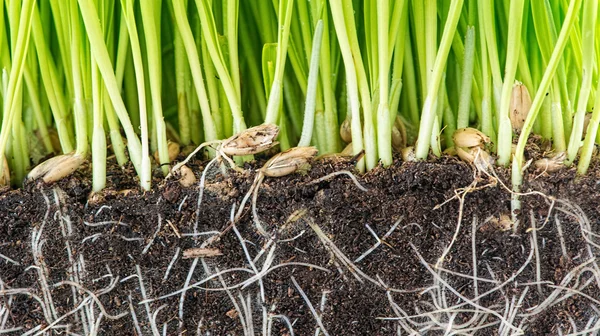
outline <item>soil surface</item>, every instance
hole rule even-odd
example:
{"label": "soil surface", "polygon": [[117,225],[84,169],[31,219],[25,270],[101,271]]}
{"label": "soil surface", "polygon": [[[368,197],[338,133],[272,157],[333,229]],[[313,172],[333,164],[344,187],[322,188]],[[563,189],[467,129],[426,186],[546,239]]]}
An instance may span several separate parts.
{"label": "soil surface", "polygon": [[[157,177],[150,192],[140,192],[132,167],[109,169],[107,188],[101,193],[92,194],[89,167],[84,167],[70,177],[52,185],[29,183],[23,189],[3,191],[0,195],[0,334],[12,329],[14,335],[52,330],[57,334],[142,335],[263,335],[314,335],[319,327],[323,335],[357,335],[456,334],[561,335],[600,329],[600,271],[593,256],[600,254],[600,169],[594,166],[585,178],[577,178],[573,168],[550,174],[527,170],[517,231],[510,229],[510,193],[502,184],[510,185],[509,171],[497,168],[492,178],[453,158],[445,157],[428,162],[400,162],[356,177],[366,191],[359,189],[346,174],[315,183],[310,183],[334,171],[353,171],[353,162],[340,158],[318,159],[307,173],[278,178],[266,178],[258,190],[255,217],[249,200],[232,230],[230,219],[250,187],[264,158],[245,166],[245,173],[229,172],[227,177],[217,168],[208,173],[199,208],[199,186],[183,188],[175,178],[165,182]],[[205,164],[197,162],[191,165],[199,182]],[[258,232],[256,221],[267,231],[268,238]],[[201,257],[185,258],[192,252]]]}

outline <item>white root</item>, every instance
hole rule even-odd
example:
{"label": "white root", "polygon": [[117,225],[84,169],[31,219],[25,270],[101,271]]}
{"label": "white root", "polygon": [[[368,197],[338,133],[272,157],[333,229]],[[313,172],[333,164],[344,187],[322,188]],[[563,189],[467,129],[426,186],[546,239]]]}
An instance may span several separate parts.
{"label": "white root", "polygon": [[410,243],[411,246],[417,255],[422,264],[442,285],[448,289],[455,295],[464,301],[463,305],[464,304],[468,304],[479,309],[495,316],[501,320],[507,327],[517,332],[520,332],[519,328],[512,325],[501,315],[495,311],[477,304],[474,299],[470,299],[461,294],[455,289],[447,282],[439,276],[437,272],[434,271],[422,257],[414,245]]}
{"label": "white root", "polygon": [[290,336],[294,336],[293,325],[287,316],[283,315],[272,315],[271,314],[270,319],[278,318],[282,320],[287,327],[290,333]]}
{"label": "white root", "polygon": [[291,279],[295,287],[306,303],[316,321],[320,328],[322,333],[326,336],[329,336],[329,334],[324,326],[322,321],[307,296],[293,276],[291,276]]}
{"label": "white root", "polygon": [[[257,279],[258,281],[260,290],[260,294],[261,304],[263,315],[263,334],[266,333],[267,325],[268,317],[267,319],[266,300],[265,291],[263,282],[261,276]],[[250,255],[246,246],[245,242],[240,233],[237,229],[234,222],[232,222],[234,231],[239,240],[242,247],[247,260],[255,274],[260,274],[253,261]],[[265,262],[264,266],[266,270],[270,266],[270,262],[272,262],[272,257],[276,246],[275,244],[270,252],[271,258],[266,258],[271,261]],[[232,208],[232,215],[235,211],[235,208]],[[248,321],[249,325],[252,324]],[[253,335],[253,331],[252,333],[249,335]]]}
{"label": "white root", "polygon": [[70,281],[65,280],[57,283],[52,286],[54,287],[58,287],[62,286],[67,285],[75,287],[80,290],[86,292],[89,296],[98,306],[101,312],[109,319],[113,320],[117,320],[128,314],[126,313],[121,313],[117,315],[113,315],[108,313],[101,302],[96,294],[88,289],[77,283]]}
{"label": "white root", "polygon": [[185,286],[181,289],[159,297],[150,299],[146,299],[138,303],[141,304],[150,303],[180,294],[192,288],[201,288],[199,286],[207,282],[216,278],[221,275],[228,273],[239,272],[245,272],[253,274],[255,273],[251,270],[246,268],[233,268],[224,270],[217,273],[213,274],[202,280],[197,282],[190,285]]}
{"label": "white root", "polygon": [[555,222],[561,247],[561,251],[565,261],[569,260],[569,257],[567,252],[565,240],[562,228],[562,226],[558,217],[558,215],[555,215]]}
{"label": "white root", "polygon": [[[227,289],[227,285],[224,280],[222,276],[222,275],[219,274],[218,278],[222,285],[225,290],[235,309],[242,325],[244,331],[246,331],[247,330],[245,317],[242,313],[238,304],[235,298],[229,289]],[[205,269],[207,270],[207,274],[210,274],[208,270],[208,266],[205,265]],[[216,269],[217,273],[221,273],[217,267]]]}
{"label": "white root", "polygon": [[181,249],[182,248],[178,247],[177,248],[174,255],[169,264],[165,272],[165,275],[163,276],[163,280],[166,281],[172,268],[177,260]]}
{"label": "white root", "polygon": [[132,298],[130,293],[128,296],[128,301],[130,312],[134,326],[135,329],[137,333],[137,335],[143,335],[136,315],[134,307],[132,303]]}
{"label": "white root", "polygon": [[47,321],[50,323],[58,318],[52,297],[47,280],[48,269],[47,269],[42,252],[42,248],[45,241],[41,239],[41,238],[46,221],[47,215],[50,209],[50,204],[48,199],[44,193],[42,194],[47,202],[48,210],[44,219],[39,228],[34,228],[32,231],[31,245],[34,264],[36,268],[44,302],[47,309],[51,314],[51,316],[46,316]]}
{"label": "white root", "polygon": [[314,223],[311,219],[307,219],[308,224],[313,230],[326,248],[346,267],[359,282],[364,282],[363,279],[365,279],[377,286],[393,292],[406,293],[417,292],[423,289],[422,288],[409,290],[405,290],[392,288],[388,288],[380,282],[364,273],[341,251],[321,229],[319,226]]}
{"label": "white root", "polygon": [[[135,266],[138,279],[139,287],[142,297],[144,301],[147,299],[146,291],[142,275],[140,266],[136,264]],[[148,320],[150,324],[152,332],[154,336],[160,336],[160,335],[156,327],[157,326],[152,323],[153,322],[151,309],[150,308],[149,303],[145,302],[144,305],[147,315]]]}
{"label": "white root", "polygon": [[[79,264],[75,262],[69,240],[72,235],[72,228],[69,216],[62,216],[60,201],[62,199],[63,191],[54,186],[53,192],[55,203],[57,209],[56,213],[60,219],[59,224],[63,238],[65,242],[65,246],[69,263],[69,267],[68,274],[69,280],[78,283],[81,275],[79,271]],[[86,334],[91,333],[87,328],[88,325],[94,325],[91,320],[86,320],[86,311],[80,312],[81,323]],[[71,289],[74,303],[79,301],[79,296],[75,288],[73,286]],[[76,314],[76,322],[79,322]]]}
{"label": "white root", "polygon": [[197,233],[200,215],[200,207],[202,202],[204,191],[205,182],[207,173],[214,162],[216,162],[216,158],[210,161],[206,166],[201,176],[201,179],[199,183],[199,190],[197,203],[196,210],[196,216],[193,228],[194,235],[195,234]]}
{"label": "white root", "polygon": [[160,214],[158,214],[158,223],[157,228],[154,233],[151,239],[142,251],[142,255],[146,254],[148,252],[156,237],[160,231],[162,227],[162,218]]}
{"label": "white root", "polygon": [[[325,290],[323,290],[322,293],[320,305],[319,310],[320,311],[319,318],[322,318],[325,307],[325,306],[327,299],[327,294],[331,293],[331,291]],[[315,336],[319,336],[320,332],[320,327],[317,327],[315,331]]]}
{"label": "white root", "polygon": [[338,171],[334,172],[322,177],[307,183],[306,185],[311,185],[316,184],[329,179],[336,176],[342,175],[346,175],[350,177],[352,181],[356,186],[359,189],[364,192],[368,192],[368,189],[361,185],[355,175],[350,172],[351,171],[341,170],[343,171]]}
{"label": "white root", "polygon": [[184,287],[181,291],[181,293],[179,303],[178,315],[180,323],[180,329],[181,329],[183,321],[183,310],[186,292],[188,288],[194,287],[192,286],[188,286],[190,282],[198,262],[199,258],[194,258],[187,275],[186,279],[184,283]]}
{"label": "white root", "polygon": [[130,225],[119,221],[107,221],[97,222],[93,223],[84,221],[84,225],[92,227],[96,227],[110,225],[119,225],[128,227]]}
{"label": "white root", "polygon": [[0,254],[0,258],[3,259],[4,259],[9,263],[11,263],[17,266],[20,266],[21,264],[13,259],[2,254]]}
{"label": "white root", "polygon": [[402,221],[403,217],[399,218],[394,224],[383,237],[383,238],[380,239],[374,231],[367,225],[369,224],[365,224],[365,226],[371,233],[375,238],[377,241],[374,245],[360,256],[354,260],[355,264],[359,262],[371,253],[385,241],[385,239],[389,237],[393,232],[399,224]]}
{"label": "white root", "polygon": [[541,278],[541,263],[538,243],[537,238],[536,219],[532,209],[530,212],[531,227],[531,231],[532,235],[531,241],[534,251],[536,263],[536,278],[538,293],[543,294],[541,284],[538,284],[542,281]]}

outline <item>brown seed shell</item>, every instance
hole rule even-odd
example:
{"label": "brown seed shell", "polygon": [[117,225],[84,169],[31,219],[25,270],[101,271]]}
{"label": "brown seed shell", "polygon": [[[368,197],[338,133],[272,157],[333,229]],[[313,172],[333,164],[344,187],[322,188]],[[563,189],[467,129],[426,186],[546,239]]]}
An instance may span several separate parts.
{"label": "brown seed shell", "polygon": [[[171,162],[175,160],[178,156],[180,152],[180,146],[177,142],[168,141],[168,151],[169,161]],[[157,149],[154,154],[154,158],[157,163],[161,161],[160,160],[159,154]]]}
{"label": "brown seed shell", "polygon": [[0,172],[0,186],[6,186],[10,184],[10,172],[9,168],[8,163],[5,157],[3,159],[2,168],[2,172]]}
{"label": "brown seed shell", "polygon": [[539,159],[534,162],[534,165],[538,171],[548,172],[550,173],[555,172],[565,167],[564,165],[564,161],[566,158],[566,153],[562,152],[550,158],[545,158]]}
{"label": "brown seed shell", "polygon": [[221,148],[222,152],[227,155],[236,156],[251,155],[259,153],[268,149],[276,145],[277,143],[274,139],[276,138],[279,132],[279,128],[277,125],[269,124],[264,124],[250,128],[223,141]]}
{"label": "brown seed shell", "polygon": [[68,156],[75,154],[74,153],[67,154],[55,156],[39,164],[31,170],[27,176],[27,180],[34,180],[42,177],[51,169],[56,166],[60,165],[67,160]]}
{"label": "brown seed shell", "polygon": [[184,165],[178,170],[181,175],[179,182],[183,187],[188,187],[193,186],[196,182],[197,181],[195,176],[193,172],[188,166]]}
{"label": "brown seed shell", "polygon": [[46,184],[47,183],[55,182],[71,174],[77,170],[85,160],[83,156],[75,154],[65,160],[59,165],[53,167],[44,175],[43,180]]}
{"label": "brown seed shell", "polygon": [[476,147],[484,148],[485,144],[490,143],[490,138],[480,131],[474,128],[467,127],[469,128],[464,128],[458,129],[454,132],[453,137],[454,142],[456,147],[461,147],[465,148]]}
{"label": "brown seed shell", "polygon": [[345,119],[342,123],[340,127],[340,135],[343,141],[347,143],[351,143],[352,141],[351,125],[351,121],[349,119]]}
{"label": "brown seed shell", "polygon": [[406,147],[401,150],[402,158],[404,162],[412,162],[417,161],[416,156],[414,149],[414,147],[410,146],[408,147]]}
{"label": "brown seed shell", "polygon": [[340,155],[345,156],[353,156],[353,146],[351,142],[346,145],[346,146],[342,151],[340,154]]}
{"label": "brown seed shell", "polygon": [[455,147],[456,151],[458,155],[463,161],[474,164],[478,167],[482,169],[486,170],[493,165],[494,160],[493,159],[488,152],[478,147],[467,148]]}
{"label": "brown seed shell", "polygon": [[261,168],[261,172],[266,176],[273,177],[279,177],[288,175],[302,169],[305,169],[308,165],[308,159],[315,156],[318,151],[315,147],[293,147],[283,152],[279,153],[273,157]]}
{"label": "brown seed shell", "polygon": [[45,161],[37,166],[28,174],[27,179],[34,180],[40,178],[46,183],[55,182],[71,174],[78,169],[81,164],[85,161],[84,157],[73,152],[72,153],[56,156]]}
{"label": "brown seed shell", "polygon": [[394,125],[392,129],[392,145],[393,149],[399,152],[406,147],[407,141],[407,137],[406,128],[401,118],[398,115],[395,120]]}
{"label": "brown seed shell", "polygon": [[523,126],[532,104],[531,97],[527,88],[527,87],[520,82],[517,81],[513,87],[511,99],[510,104],[510,115],[509,115],[513,129],[518,130],[522,129]]}

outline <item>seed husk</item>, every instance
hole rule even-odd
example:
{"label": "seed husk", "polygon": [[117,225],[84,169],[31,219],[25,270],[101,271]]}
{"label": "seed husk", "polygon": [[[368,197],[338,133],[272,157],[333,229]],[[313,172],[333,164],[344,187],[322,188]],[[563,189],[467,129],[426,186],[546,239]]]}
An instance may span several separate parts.
{"label": "seed husk", "polygon": [[309,165],[307,160],[316,155],[318,151],[315,147],[293,147],[283,152],[279,153],[273,157],[261,168],[261,172],[266,176],[273,177],[280,177],[288,175],[295,172],[307,169]]}
{"label": "seed husk", "polygon": [[10,172],[9,168],[8,163],[5,157],[3,158],[2,171],[1,173],[0,171],[0,186],[6,186],[10,184]]}
{"label": "seed husk", "polygon": [[342,151],[340,154],[342,156],[353,156],[353,147],[351,142],[346,145],[346,146]]}
{"label": "seed husk", "polygon": [[586,136],[587,134],[587,130],[591,120],[592,114],[593,113],[586,113],[585,118],[584,116],[583,132],[583,136]]}
{"label": "seed husk", "polygon": [[234,156],[240,156],[257,154],[270,148],[279,143],[273,140],[276,138],[279,132],[279,126],[272,124],[263,124],[261,125],[250,128],[223,141],[221,149],[224,154]]}
{"label": "seed husk", "polygon": [[340,127],[340,135],[343,141],[347,143],[351,143],[352,141],[351,124],[350,120],[346,119],[342,122],[342,123]]}
{"label": "seed husk", "polygon": [[480,131],[474,128],[462,128],[455,131],[453,135],[453,139],[456,147],[461,147],[465,148],[476,147],[484,148],[484,146],[490,142],[490,138]]}
{"label": "seed husk", "polygon": [[188,166],[184,165],[179,170],[179,172],[181,176],[179,180],[179,183],[184,187],[188,187],[193,186],[196,182],[197,181],[195,175],[191,169]]}
{"label": "seed husk", "polygon": [[392,145],[393,149],[399,152],[406,147],[407,141],[407,137],[406,128],[402,119],[397,115],[392,130]]}
{"label": "seed husk", "polygon": [[511,99],[510,104],[510,118],[513,129],[517,130],[521,130],[523,126],[532,104],[531,97],[527,88],[523,83],[517,81],[513,87]]}
{"label": "seed husk", "polygon": [[457,152],[455,147],[447,147],[443,152],[444,155],[455,156],[457,156]]}
{"label": "seed husk", "polygon": [[[169,161],[171,162],[175,160],[178,156],[180,152],[180,146],[177,142],[168,141],[168,151]],[[158,151],[155,151],[154,156],[154,158],[157,163],[160,162],[160,159]]]}
{"label": "seed husk", "polygon": [[45,161],[37,166],[28,174],[27,179],[30,180],[34,180],[42,178],[43,182],[48,183],[55,182],[71,174],[78,169],[81,164],[85,161],[84,157],[74,152],[71,153],[57,156]]}
{"label": "seed husk", "polygon": [[479,231],[484,232],[507,231],[512,228],[514,224],[509,214],[503,213],[498,217],[493,217],[488,221],[483,224],[479,229]]}
{"label": "seed husk", "polygon": [[566,152],[562,152],[550,158],[545,158],[539,159],[534,162],[534,165],[538,171],[543,171],[551,173],[559,170],[565,167],[564,165],[564,161],[566,158]]}
{"label": "seed husk", "polygon": [[417,161],[417,160],[413,145],[412,146],[406,147],[401,150],[402,158],[404,162],[413,162]]}
{"label": "seed husk", "polygon": [[479,147],[463,148],[459,147],[455,147],[456,151],[458,155],[463,161],[474,164],[481,169],[486,170],[493,166],[494,161],[488,152]]}

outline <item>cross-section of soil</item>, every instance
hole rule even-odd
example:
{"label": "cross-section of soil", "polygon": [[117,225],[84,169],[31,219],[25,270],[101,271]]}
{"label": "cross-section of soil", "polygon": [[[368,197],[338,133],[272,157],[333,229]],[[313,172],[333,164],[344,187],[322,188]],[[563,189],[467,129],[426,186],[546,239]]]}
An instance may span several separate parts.
{"label": "cross-section of soil", "polygon": [[[113,335],[315,335],[318,328],[323,335],[494,334],[556,335],[600,330],[600,270],[594,257],[600,253],[600,169],[594,167],[586,178],[577,178],[573,169],[549,174],[528,170],[523,192],[540,191],[522,196],[523,206],[517,231],[513,233],[510,220],[510,193],[502,184],[510,185],[508,171],[497,169],[494,178],[452,158],[442,158],[433,162],[401,163],[356,176],[364,191],[344,173],[317,183],[310,183],[332,172],[354,169],[352,163],[338,158],[317,160],[305,175],[294,174],[283,178],[266,178],[258,192],[254,216],[250,197],[233,228],[230,222],[252,184],[258,164],[247,165],[245,173],[208,172],[200,204],[198,186],[183,189],[175,179],[165,182],[157,179],[151,192],[140,192],[133,171],[112,168],[106,191],[92,195],[88,169],[54,185],[33,184],[0,194],[0,333],[57,333]],[[204,166],[192,166],[199,182]],[[259,224],[269,235],[258,234]]]}

